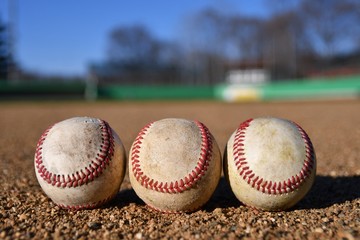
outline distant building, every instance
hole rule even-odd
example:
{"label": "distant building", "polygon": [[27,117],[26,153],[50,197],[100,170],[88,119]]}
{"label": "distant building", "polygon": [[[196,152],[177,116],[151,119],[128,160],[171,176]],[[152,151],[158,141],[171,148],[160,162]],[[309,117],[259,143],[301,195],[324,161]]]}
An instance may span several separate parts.
{"label": "distant building", "polygon": [[253,85],[258,85],[263,84],[269,81],[270,81],[270,75],[268,71],[264,69],[244,69],[246,70],[241,69],[241,70],[229,70],[226,76],[226,83],[230,84]]}

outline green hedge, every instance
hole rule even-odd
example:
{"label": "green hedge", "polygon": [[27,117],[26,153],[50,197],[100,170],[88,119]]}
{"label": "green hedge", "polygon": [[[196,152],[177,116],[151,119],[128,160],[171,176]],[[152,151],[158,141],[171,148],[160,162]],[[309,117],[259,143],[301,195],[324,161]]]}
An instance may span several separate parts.
{"label": "green hedge", "polygon": [[6,98],[7,97],[13,98],[18,97],[31,97],[54,96],[72,96],[83,97],[84,94],[85,84],[80,82],[55,82],[57,83],[40,81],[32,82],[25,82],[21,81],[17,82],[12,82],[0,81],[0,97]]}
{"label": "green hedge", "polygon": [[208,86],[126,86],[112,85],[110,86],[99,87],[98,94],[100,98],[117,99],[140,99],[138,100],[147,99],[210,99],[214,98],[214,87]]}
{"label": "green hedge", "polygon": [[265,85],[260,89],[262,98],[263,100],[282,99],[293,99],[316,98],[320,98],[325,97],[325,98],[348,97],[360,97],[360,76],[353,76],[351,77],[347,77],[327,79],[316,79],[284,82],[280,83],[273,83]]}
{"label": "green hedge", "polygon": [[[221,99],[231,101],[276,100],[326,98],[347,97],[356,98],[360,96],[360,76],[352,76],[350,77],[345,77],[321,79],[315,79],[297,80],[282,82],[269,83],[259,86],[249,86],[221,84],[216,86],[127,86],[115,85],[99,86],[95,94],[101,99],[113,99],[117,100],[136,99],[142,100],[153,99]],[[0,99],[13,99],[34,98],[43,99],[44,97],[51,98],[75,98],[79,99],[84,98],[85,89],[86,87],[84,82],[76,82],[72,81],[66,82],[39,81],[34,82],[26,82],[22,81],[16,82],[12,82],[0,81]]]}

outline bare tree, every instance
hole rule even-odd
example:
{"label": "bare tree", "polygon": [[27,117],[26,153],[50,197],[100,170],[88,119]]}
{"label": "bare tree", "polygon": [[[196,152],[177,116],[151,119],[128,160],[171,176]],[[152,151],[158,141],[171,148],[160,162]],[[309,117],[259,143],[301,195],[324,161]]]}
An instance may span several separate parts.
{"label": "bare tree", "polygon": [[237,58],[248,60],[255,60],[262,59],[263,53],[263,44],[264,40],[263,35],[263,21],[260,19],[252,17],[245,17],[238,15],[234,15],[236,16],[229,17],[227,24],[228,28],[226,35],[228,42],[233,45],[237,52],[235,53],[230,53],[230,57],[232,57],[236,54]]}
{"label": "bare tree", "polygon": [[153,38],[150,34],[147,29],[142,26],[131,26],[129,27],[120,27],[113,30],[110,35],[110,39],[108,51],[108,56],[110,60],[116,62],[120,61],[135,62],[151,61],[157,59],[158,55],[159,45]]}
{"label": "bare tree", "polygon": [[312,50],[311,45],[306,34],[306,27],[300,15],[294,11],[290,11],[275,15],[265,23],[264,30],[264,51],[266,64],[271,71],[274,79],[285,79],[299,76],[302,68],[300,60],[303,56],[311,54]]}
{"label": "bare tree", "polygon": [[111,64],[118,64],[115,68],[121,70],[121,82],[134,81],[138,83],[174,83],[198,85],[215,84],[223,81],[228,62],[252,63],[252,67],[257,67],[253,63],[260,63],[259,67],[265,67],[269,69],[274,79],[279,80],[300,77],[310,70],[317,64],[321,65],[324,57],[331,57],[352,47],[360,49],[360,0],[285,0],[267,0],[271,14],[268,18],[252,17],[235,14],[224,13],[216,9],[205,9],[193,15],[183,23],[182,39],[178,42],[168,42],[157,39],[143,26],[123,26],[115,29],[110,33],[108,59]]}
{"label": "bare tree", "polygon": [[184,40],[189,49],[195,49],[199,51],[206,52],[218,52],[223,50],[224,44],[224,38],[226,31],[226,18],[217,10],[210,8],[201,11],[190,17],[189,17],[185,23],[185,30],[184,32],[185,36]]}
{"label": "bare tree", "polygon": [[110,80],[113,81],[129,84],[164,84],[175,83],[178,79],[178,67],[180,59],[179,57],[180,53],[178,46],[174,43],[159,40],[152,35],[144,26],[123,26],[116,28],[109,34],[108,59],[100,68],[104,69],[105,75],[111,75]]}
{"label": "bare tree", "polygon": [[213,9],[205,9],[187,19],[185,23],[183,43],[185,52],[186,52],[185,69],[187,79],[191,81],[191,83],[204,85],[209,84],[214,84],[223,81],[224,77],[224,65],[228,44],[226,36],[227,34],[227,17],[217,10]]}
{"label": "bare tree", "polygon": [[6,80],[8,78],[8,74],[9,66],[11,63],[11,58],[10,54],[8,50],[8,47],[6,31],[6,27],[1,20],[1,17],[0,20],[0,81]]}
{"label": "bare tree", "polygon": [[331,57],[347,48],[345,45],[355,45],[355,40],[359,37],[360,31],[360,2],[352,0],[344,0],[340,1],[336,0],[319,0],[315,1],[309,0],[302,0],[301,7],[301,13],[307,24],[307,28],[313,44],[315,45],[314,49],[317,49],[318,53],[324,56]]}

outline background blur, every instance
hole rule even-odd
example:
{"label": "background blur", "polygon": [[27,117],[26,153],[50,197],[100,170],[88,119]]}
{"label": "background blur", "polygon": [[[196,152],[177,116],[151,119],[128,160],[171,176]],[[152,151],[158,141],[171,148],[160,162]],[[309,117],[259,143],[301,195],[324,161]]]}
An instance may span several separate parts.
{"label": "background blur", "polygon": [[314,99],[359,98],[360,94],[360,0],[256,0],[252,1],[238,0],[197,1],[185,0],[178,3],[163,0],[153,1],[138,0],[132,1],[120,1],[70,0],[54,1],[1,0],[0,5],[0,99],[88,99],[219,99],[227,101],[261,101],[285,99]]}

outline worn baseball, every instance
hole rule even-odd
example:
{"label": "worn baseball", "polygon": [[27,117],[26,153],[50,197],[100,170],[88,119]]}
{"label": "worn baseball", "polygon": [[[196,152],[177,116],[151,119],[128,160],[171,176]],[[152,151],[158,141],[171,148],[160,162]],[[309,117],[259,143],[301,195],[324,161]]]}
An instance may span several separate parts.
{"label": "worn baseball", "polygon": [[195,211],[205,204],[209,199],[213,193],[219,181],[221,175],[222,163],[221,155],[217,144],[214,138],[205,125],[200,122],[181,119],[170,118],[153,122],[145,126],[140,132],[133,143],[130,151],[129,174],[131,185],[138,196],[151,208],[162,212],[171,213]]}
{"label": "worn baseball", "polygon": [[126,160],[124,147],[119,137],[107,122],[96,118],[84,117],[75,117],[57,123],[49,127],[41,136],[37,144],[34,161],[36,176],[41,187],[47,196],[52,199],[54,203],[61,207],[71,209],[77,209],[94,208],[99,206],[112,199],[117,193],[123,180],[126,168]]}
{"label": "worn baseball", "polygon": [[316,159],[313,146],[309,137],[303,129],[298,125],[291,121],[277,118],[267,117],[263,118],[250,119],[240,124],[228,141],[224,163],[224,173],[230,184],[232,190],[238,199],[244,204],[258,209],[270,211],[278,211],[287,209],[293,206],[307,194],[311,187],[314,181],[316,173]]}

